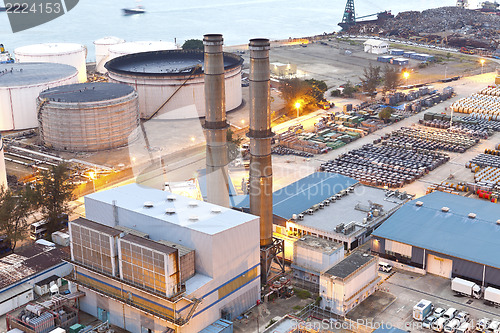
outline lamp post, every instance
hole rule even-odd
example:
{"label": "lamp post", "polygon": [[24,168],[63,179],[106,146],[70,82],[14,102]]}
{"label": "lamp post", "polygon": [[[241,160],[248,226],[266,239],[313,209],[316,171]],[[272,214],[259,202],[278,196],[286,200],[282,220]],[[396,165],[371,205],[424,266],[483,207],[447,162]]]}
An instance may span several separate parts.
{"label": "lamp post", "polygon": [[301,105],[300,102],[296,102],[295,105],[297,112],[297,119],[299,116],[299,110]]}
{"label": "lamp post", "polygon": [[404,71],[406,72],[403,72],[403,76],[406,80],[406,86],[408,86],[408,79],[410,75],[408,71]]}
{"label": "lamp post", "polygon": [[480,59],[481,69],[481,74],[483,74],[483,70],[485,61],[484,59]]}

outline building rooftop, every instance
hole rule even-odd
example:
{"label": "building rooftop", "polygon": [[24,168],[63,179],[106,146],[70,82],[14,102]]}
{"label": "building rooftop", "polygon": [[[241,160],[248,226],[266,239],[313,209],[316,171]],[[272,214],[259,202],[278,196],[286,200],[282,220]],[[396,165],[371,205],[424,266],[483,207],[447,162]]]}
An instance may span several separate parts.
{"label": "building rooftop", "polygon": [[340,248],[343,247],[343,244],[325,239],[317,237],[307,235],[297,240],[294,244],[298,247],[306,248],[324,253],[329,255],[335,252]]}
{"label": "building rooftop", "polygon": [[73,67],[65,64],[47,63],[9,63],[5,64],[0,64],[0,87],[16,87],[20,86],[33,85],[55,81],[77,75],[77,70]]}
{"label": "building rooftop", "polygon": [[[500,205],[493,203],[437,191],[407,203],[372,233],[376,236],[392,240],[478,263],[500,268],[500,225],[496,223],[500,217]],[[449,207],[449,212],[442,211],[442,207]],[[468,217],[470,213],[476,214],[475,218]],[[417,206],[416,202],[422,202],[421,206]]]}
{"label": "building rooftop", "polygon": [[90,228],[113,237],[116,236],[120,235],[123,231],[108,226],[100,223],[95,222],[85,218],[80,217],[81,218],[71,221],[71,223],[77,225]]}
{"label": "building rooftop", "polygon": [[11,254],[0,259],[0,290],[26,278],[62,263],[64,259],[68,259],[69,257],[65,251],[58,247],[48,247],[36,243],[31,246],[17,250],[16,253]]}
{"label": "building rooftop", "polygon": [[103,101],[124,97],[134,92],[134,90],[131,86],[124,84],[105,82],[93,82],[91,83],[84,83],[67,85],[55,87],[44,91],[40,93],[39,97],[51,101],[67,103],[79,103]]}
{"label": "building rooftop", "polygon": [[165,244],[151,240],[131,234],[128,234],[121,238],[121,240],[122,240],[131,242],[136,244],[156,251],[161,253],[170,254],[176,252],[176,249]]}
{"label": "building rooftop", "polygon": [[385,41],[376,39],[369,39],[362,44],[366,45],[377,46],[387,45],[389,44]]}
{"label": "building rooftop", "polygon": [[391,326],[393,325],[388,325],[392,327],[385,327],[382,325],[383,327],[381,327],[372,332],[373,333],[406,333],[407,331],[397,328]]}
{"label": "building rooftop", "polygon": [[[273,193],[273,214],[285,219],[291,219],[294,214],[300,214],[313,206],[359,182],[354,179],[338,174],[326,172],[316,172],[289,185]],[[249,208],[249,197],[247,196],[243,200],[235,205],[236,208]]]}
{"label": "building rooftop", "polygon": [[[293,221],[300,225],[328,232],[335,232],[336,226],[342,224],[346,225],[352,222],[356,222],[356,226],[354,232],[370,225],[375,225],[381,220],[386,218],[388,213],[402,205],[408,199],[400,199],[395,196],[386,197],[386,191],[381,189],[360,184],[354,187],[354,192],[348,194],[324,207],[324,209],[319,209],[311,215],[305,214],[302,221],[299,220]],[[365,223],[364,220],[370,212],[374,210],[372,204],[380,205],[378,216],[373,213],[373,218]]]}
{"label": "building rooftop", "polygon": [[133,184],[127,185],[91,194],[86,196],[85,200],[94,200],[106,203],[112,206],[114,201],[116,206],[121,209],[138,213],[163,221],[168,224],[173,224],[196,231],[212,235],[219,233],[258,218],[257,216],[244,213],[209,203],[192,199],[160,190]]}
{"label": "building rooftop", "polygon": [[364,265],[371,261],[375,257],[371,255],[359,252],[355,252],[350,255],[326,271],[325,274],[341,279],[346,279],[357,270]]}

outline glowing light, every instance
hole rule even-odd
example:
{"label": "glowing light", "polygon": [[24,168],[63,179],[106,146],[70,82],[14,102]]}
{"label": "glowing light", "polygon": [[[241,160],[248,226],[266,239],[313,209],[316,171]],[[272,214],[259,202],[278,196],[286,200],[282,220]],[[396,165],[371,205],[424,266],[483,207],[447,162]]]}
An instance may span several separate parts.
{"label": "glowing light", "polygon": [[485,61],[485,59],[480,59],[480,62],[482,66],[484,65]]}
{"label": "glowing light", "polygon": [[295,105],[295,106],[297,109],[300,108],[301,105],[300,102],[296,102]]}
{"label": "glowing light", "polygon": [[93,180],[97,177],[96,176],[95,172],[89,172],[89,178]]}
{"label": "glowing light", "polygon": [[408,79],[409,75],[410,76],[409,72],[405,72],[407,71],[403,72],[403,77],[406,79]]}
{"label": "glowing light", "polygon": [[191,137],[191,141],[194,142],[195,141],[195,137]]}
{"label": "glowing light", "polygon": [[245,120],[243,118],[241,121],[241,124],[245,124]]}

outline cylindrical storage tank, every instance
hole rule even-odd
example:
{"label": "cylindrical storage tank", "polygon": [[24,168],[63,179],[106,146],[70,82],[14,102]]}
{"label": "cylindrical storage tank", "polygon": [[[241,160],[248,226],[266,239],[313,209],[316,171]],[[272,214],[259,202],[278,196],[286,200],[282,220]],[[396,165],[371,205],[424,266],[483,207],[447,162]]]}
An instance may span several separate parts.
{"label": "cylindrical storage tank", "polygon": [[138,132],[133,130],[138,127],[138,101],[137,94],[133,88],[127,85],[114,83],[90,83],[67,85],[43,91],[37,100],[40,106],[40,138],[45,146],[58,150],[77,151],[95,151],[109,149],[123,146],[134,140]]}
{"label": "cylindrical storage tank", "polygon": [[171,50],[178,49],[174,42],[158,41],[135,41],[133,42],[128,42],[122,43],[115,45],[109,46],[109,60],[125,55],[146,52],[158,51]]}
{"label": "cylindrical storage tank", "polygon": [[87,50],[84,45],[73,43],[45,43],[41,44],[35,44],[21,47],[14,49],[15,59],[16,62],[21,63],[33,62],[66,64],[75,67],[78,71],[78,79],[81,83],[87,81],[86,62]]}
{"label": "cylindrical storage tank", "polygon": [[96,71],[103,74],[107,72],[104,66],[106,62],[110,60],[109,53],[109,48],[114,45],[125,43],[125,40],[114,36],[105,37],[94,41],[95,49],[96,67]]}
{"label": "cylindrical storage tank", "polygon": [[[162,119],[181,119],[201,117],[205,117],[204,75],[203,70],[204,56],[202,51],[184,50],[167,50],[132,54],[116,58],[105,64],[110,80],[114,82],[129,84],[135,88],[139,96],[139,108],[141,117],[148,118],[156,114],[160,115]],[[242,103],[241,74],[243,60],[240,56],[224,52],[225,90],[225,102],[226,112],[235,109]]]}
{"label": "cylindrical storage tank", "polygon": [[10,63],[8,64],[0,64],[0,131],[17,130],[38,127],[37,110],[37,105],[36,100],[40,92],[44,90],[62,85],[72,84],[78,82],[77,71],[74,67],[62,64],[32,63]]}
{"label": "cylindrical storage tank", "polygon": [[7,189],[8,185],[7,182],[7,178],[5,162],[4,155],[4,150],[3,139],[1,135],[0,136],[0,188],[2,188]]}

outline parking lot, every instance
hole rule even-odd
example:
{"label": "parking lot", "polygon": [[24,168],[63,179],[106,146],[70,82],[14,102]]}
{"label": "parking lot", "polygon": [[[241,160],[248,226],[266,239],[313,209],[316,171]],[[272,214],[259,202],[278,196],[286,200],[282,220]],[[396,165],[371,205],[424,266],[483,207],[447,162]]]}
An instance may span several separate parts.
{"label": "parking lot", "polygon": [[[451,280],[432,275],[422,275],[396,270],[394,274],[380,273],[386,279],[380,286],[381,290],[371,296],[354,310],[349,313],[348,317],[353,320],[361,320],[369,322],[388,324],[412,332],[431,332],[432,330],[422,328],[421,323],[413,320],[412,315],[414,306],[422,299],[430,300],[435,308],[440,307],[446,310],[451,307],[461,311],[465,311],[469,313],[474,324],[483,317],[500,321],[500,307],[486,304],[484,301],[456,295],[451,289]],[[384,307],[379,304],[389,304]],[[379,300],[373,302],[374,298]]]}

